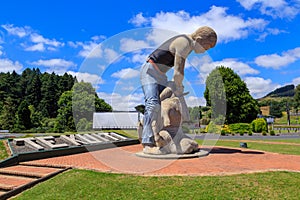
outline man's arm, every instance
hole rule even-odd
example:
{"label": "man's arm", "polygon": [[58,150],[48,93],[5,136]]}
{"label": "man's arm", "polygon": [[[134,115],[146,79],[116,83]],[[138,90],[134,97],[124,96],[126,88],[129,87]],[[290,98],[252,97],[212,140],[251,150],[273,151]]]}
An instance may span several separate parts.
{"label": "man's arm", "polygon": [[177,96],[182,94],[184,89],[183,88],[183,84],[182,84],[184,77],[184,71],[185,59],[181,56],[176,54],[175,56],[174,67],[174,73],[172,81],[174,81],[176,86],[176,93],[175,93]]}
{"label": "man's arm", "polygon": [[170,46],[170,50],[175,54],[174,67],[174,73],[172,81],[174,81],[176,86],[176,90],[175,94],[177,95],[181,95],[183,92],[183,84],[182,84],[184,77],[184,72],[185,62],[186,58],[188,55],[192,50],[192,46],[190,45],[190,41],[185,37],[180,37],[173,41],[173,42]]}

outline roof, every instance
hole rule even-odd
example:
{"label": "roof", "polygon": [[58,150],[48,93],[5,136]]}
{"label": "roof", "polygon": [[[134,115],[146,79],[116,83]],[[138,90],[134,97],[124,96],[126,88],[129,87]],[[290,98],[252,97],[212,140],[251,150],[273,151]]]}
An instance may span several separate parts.
{"label": "roof", "polygon": [[137,112],[101,112],[97,113],[94,113],[93,118],[93,129],[128,129],[137,128],[137,124],[139,120],[139,113]]}

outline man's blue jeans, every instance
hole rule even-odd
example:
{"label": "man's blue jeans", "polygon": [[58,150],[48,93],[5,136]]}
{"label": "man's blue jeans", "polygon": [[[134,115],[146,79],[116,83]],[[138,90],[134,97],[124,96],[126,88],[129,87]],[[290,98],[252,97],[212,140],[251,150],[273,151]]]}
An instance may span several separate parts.
{"label": "man's blue jeans", "polygon": [[154,139],[154,135],[153,131],[152,126],[153,119],[156,119],[159,114],[160,116],[160,104],[161,106],[160,98],[160,94],[164,89],[165,88],[167,83],[167,79],[166,75],[163,75],[156,71],[156,70],[152,65],[151,63],[145,63],[142,68],[141,74],[141,78],[142,86],[144,94],[145,102],[145,107],[143,127],[142,140],[142,144],[153,144],[155,143]]}

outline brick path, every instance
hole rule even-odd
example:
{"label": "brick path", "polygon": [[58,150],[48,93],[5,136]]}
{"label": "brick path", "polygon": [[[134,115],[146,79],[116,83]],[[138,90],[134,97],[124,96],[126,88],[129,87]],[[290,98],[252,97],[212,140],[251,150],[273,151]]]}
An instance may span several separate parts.
{"label": "brick path", "polygon": [[38,183],[66,170],[67,169],[61,168],[55,168],[29,165],[25,165],[19,164],[21,165],[17,165],[8,167],[0,168],[0,200],[5,199],[7,199]]}
{"label": "brick path", "polygon": [[292,155],[286,155],[245,149],[221,147],[214,147],[206,150],[211,150],[209,155],[205,157],[189,159],[170,160],[150,159],[138,157],[134,154],[142,150],[141,145],[133,145],[123,147],[103,150],[79,154],[32,161],[26,163],[29,164],[55,166],[65,166],[83,169],[90,169],[103,172],[121,173],[125,173],[143,175],[168,175],[197,175],[201,176],[208,175],[222,175],[246,173],[273,171],[293,171],[300,172],[300,156]]}

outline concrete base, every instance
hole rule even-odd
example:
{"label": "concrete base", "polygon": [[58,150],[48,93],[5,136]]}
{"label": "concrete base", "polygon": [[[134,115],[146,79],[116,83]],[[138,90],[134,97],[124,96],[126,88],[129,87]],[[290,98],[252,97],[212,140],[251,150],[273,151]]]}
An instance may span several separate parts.
{"label": "concrete base", "polygon": [[146,154],[142,152],[137,152],[135,155],[139,157],[154,159],[182,159],[197,158],[201,157],[206,156],[210,153],[209,152],[202,150],[199,149],[199,151],[189,154],[164,154],[160,155],[150,154]]}

